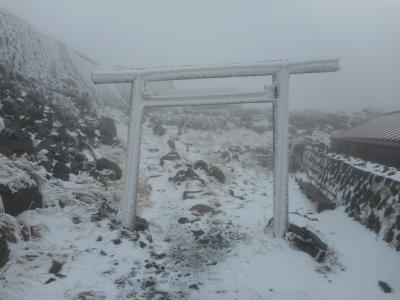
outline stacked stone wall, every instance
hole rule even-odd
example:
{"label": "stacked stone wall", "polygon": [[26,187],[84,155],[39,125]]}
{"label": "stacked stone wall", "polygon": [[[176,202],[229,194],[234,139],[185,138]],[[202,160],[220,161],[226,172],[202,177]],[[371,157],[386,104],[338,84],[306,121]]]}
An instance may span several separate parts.
{"label": "stacked stone wall", "polygon": [[400,251],[400,181],[396,179],[399,178],[394,170],[383,167],[384,172],[375,173],[364,166],[368,163],[363,163],[358,160],[345,159],[340,155],[319,151],[312,148],[307,148],[304,152],[302,163],[303,167],[311,181],[329,198],[335,201],[338,206],[344,205],[346,213],[355,220],[364,225],[392,246],[398,251]]}

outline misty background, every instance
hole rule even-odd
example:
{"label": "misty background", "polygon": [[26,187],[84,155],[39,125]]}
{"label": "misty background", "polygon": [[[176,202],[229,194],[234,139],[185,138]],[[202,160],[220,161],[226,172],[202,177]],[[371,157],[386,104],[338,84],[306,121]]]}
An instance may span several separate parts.
{"label": "misty background", "polygon": [[[340,56],[342,69],[337,73],[291,76],[290,109],[312,109],[340,111],[355,111],[367,107],[379,108],[385,111],[400,110],[400,77],[398,73],[400,65],[400,2],[395,0],[337,0],[234,1],[230,0],[210,1],[194,1],[172,0],[168,1],[96,0],[34,0],[0,0],[0,5],[28,22],[41,31],[53,36],[98,62],[102,69],[114,69],[118,67],[139,67],[238,62],[286,58],[290,59]],[[259,87],[266,83],[263,78],[250,78],[241,81],[244,87]],[[224,84],[237,88],[237,79]]]}

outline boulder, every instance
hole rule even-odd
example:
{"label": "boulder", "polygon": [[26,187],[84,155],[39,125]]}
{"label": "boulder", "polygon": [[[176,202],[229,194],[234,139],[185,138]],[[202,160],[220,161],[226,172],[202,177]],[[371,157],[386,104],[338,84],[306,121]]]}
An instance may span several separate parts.
{"label": "boulder", "polygon": [[176,150],[176,146],[174,141],[170,139],[167,141],[168,145],[172,151],[175,151]]}
{"label": "boulder", "polygon": [[42,197],[36,182],[29,174],[22,170],[11,160],[0,154],[0,174],[5,174],[0,177],[0,197],[2,200],[4,206],[5,212],[12,215],[16,215],[24,211],[24,210],[37,208],[42,206]]}
{"label": "boulder", "polygon": [[119,180],[122,176],[122,171],[120,167],[116,163],[109,160],[105,158],[101,158],[101,159],[96,160],[96,170],[100,172],[99,173],[100,177],[103,176],[107,177],[108,179],[115,180]]}
{"label": "boulder", "polygon": [[392,287],[391,289],[390,285],[383,281],[378,281],[378,284],[384,293],[391,293],[392,291]]}
{"label": "boulder", "polygon": [[59,261],[55,260],[53,260],[52,264],[49,270],[49,273],[56,274],[54,273],[59,273],[61,270],[63,266],[63,263]]}
{"label": "boulder", "polygon": [[317,235],[305,227],[300,227],[293,224],[289,224],[288,231],[288,240],[292,243],[294,247],[308,254],[313,257],[316,261],[320,263],[324,261],[325,257],[328,247]]}
{"label": "boulder", "polygon": [[18,156],[24,154],[24,153],[31,154],[35,152],[33,144],[29,134],[26,133],[20,130],[3,130],[0,134],[0,152],[4,155],[9,157],[15,154]]}
{"label": "boulder", "polygon": [[40,194],[38,185],[31,175],[20,169],[13,161],[2,155],[0,155],[0,170],[2,170],[0,177],[0,197],[3,203],[5,212],[11,215],[17,215],[25,210],[40,207],[42,206],[42,195]]}
{"label": "boulder", "polygon": [[200,180],[200,178],[198,174],[191,168],[187,168],[187,170],[179,170],[176,174],[172,179],[173,183],[177,184],[181,183],[185,181],[194,180]]}
{"label": "boulder", "polygon": [[201,160],[197,161],[196,161],[193,166],[193,169],[200,169],[206,171],[204,172],[208,172],[208,165],[205,161]]}
{"label": "boulder", "polygon": [[100,291],[83,291],[85,292],[81,292],[74,297],[73,300],[106,300],[107,298],[104,292]]}
{"label": "boulder", "polygon": [[57,162],[54,167],[53,172],[53,176],[62,180],[67,181],[69,180],[70,173],[72,173],[72,170],[62,162]]}
{"label": "boulder", "polygon": [[15,243],[18,241],[19,229],[17,221],[9,215],[5,214],[0,216],[0,269],[8,262],[10,255],[10,250],[7,243]]}
{"label": "boulder", "polygon": [[0,268],[1,268],[8,262],[10,253],[7,242],[5,237],[1,232],[0,234]]}
{"label": "boulder", "polygon": [[160,166],[163,166],[165,160],[172,161],[180,160],[181,158],[181,157],[178,152],[174,151],[171,151],[165,155],[161,157],[160,162]]}
{"label": "boulder", "polygon": [[148,229],[148,221],[145,219],[139,216],[136,216],[135,227],[135,231],[144,231],[144,230]]}
{"label": "boulder", "polygon": [[106,117],[102,117],[99,121],[99,123],[97,129],[99,130],[100,134],[100,138],[101,142],[107,145],[112,145],[117,139],[117,130],[113,119]]}
{"label": "boulder", "polygon": [[152,131],[153,129],[153,134],[156,136],[161,136],[165,135],[166,131],[166,129],[159,124],[157,124],[153,127]]}
{"label": "boulder", "polygon": [[208,175],[213,177],[218,180],[217,181],[221,183],[225,183],[225,178],[226,180],[224,173],[223,174],[222,170],[215,166],[210,166],[208,170]]}
{"label": "boulder", "polygon": [[215,211],[213,207],[203,204],[196,204],[190,208],[190,211],[194,212],[201,215],[208,213],[214,213]]}
{"label": "boulder", "polygon": [[183,200],[191,199],[195,199],[196,198],[196,194],[200,194],[202,191],[200,190],[198,191],[184,191],[183,194]]}
{"label": "boulder", "polygon": [[39,191],[38,186],[35,186],[22,188],[15,192],[12,192],[8,187],[4,185],[0,185],[0,195],[3,201],[5,212],[11,215],[15,216],[24,211],[29,209],[33,209],[42,207],[42,196]]}

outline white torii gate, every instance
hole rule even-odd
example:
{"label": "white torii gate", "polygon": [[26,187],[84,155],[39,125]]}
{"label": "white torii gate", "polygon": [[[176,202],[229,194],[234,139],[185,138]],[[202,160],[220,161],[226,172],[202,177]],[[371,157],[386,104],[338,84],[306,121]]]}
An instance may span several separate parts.
{"label": "white torii gate", "polygon": [[[123,201],[122,224],[128,228],[134,228],[136,214],[137,188],[139,171],[142,116],[143,108],[148,107],[187,106],[197,105],[259,103],[273,103],[274,125],[274,148],[273,223],[273,233],[275,237],[283,238],[287,232],[288,222],[288,112],[289,78],[291,74],[334,72],[339,70],[339,58],[334,58],[317,60],[295,61],[291,62],[284,60],[244,64],[228,64],[213,66],[191,66],[176,68],[166,68],[119,71],[101,71],[93,72],[92,79],[95,84],[118,83],[131,83],[130,117],[129,121],[128,148],[125,171],[125,177]],[[145,82],[160,81],[233,77],[266,76],[273,76],[272,86],[267,87],[263,92],[254,93],[198,95],[179,95],[157,96],[145,92]]]}

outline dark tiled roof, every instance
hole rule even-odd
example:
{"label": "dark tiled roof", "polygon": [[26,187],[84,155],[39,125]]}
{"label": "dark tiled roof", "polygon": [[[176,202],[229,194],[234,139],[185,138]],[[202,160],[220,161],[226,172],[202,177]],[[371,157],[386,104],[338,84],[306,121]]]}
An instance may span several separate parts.
{"label": "dark tiled roof", "polygon": [[363,123],[348,130],[340,132],[336,134],[331,138],[335,139],[344,139],[348,140],[352,139],[369,141],[371,142],[375,142],[400,143],[400,111],[386,114],[367,122]]}

